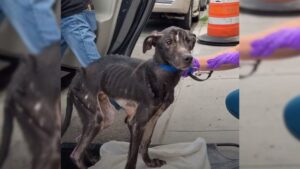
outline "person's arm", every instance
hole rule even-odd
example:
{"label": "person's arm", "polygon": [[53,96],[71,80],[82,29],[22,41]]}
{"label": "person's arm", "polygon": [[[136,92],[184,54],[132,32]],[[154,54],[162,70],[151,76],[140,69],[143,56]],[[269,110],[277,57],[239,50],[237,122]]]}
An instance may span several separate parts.
{"label": "person's arm", "polygon": [[232,56],[229,57],[228,54],[233,54],[234,58],[238,57],[240,61],[241,60],[268,60],[281,59],[293,57],[300,55],[300,18],[297,18],[290,21],[274,27],[265,31],[251,35],[245,36],[240,39],[240,44],[237,46],[226,50],[214,55],[202,57],[197,58],[200,64],[200,71],[206,71],[215,70],[213,71],[233,69],[239,67],[238,61],[232,62]]}
{"label": "person's arm", "polygon": [[[228,57],[228,54],[232,54],[237,55],[232,57],[237,57],[234,59],[239,59],[239,57],[238,52],[236,47],[232,47],[232,48],[226,50],[218,53],[217,54],[203,57],[199,57],[197,58],[201,65],[199,70],[202,71],[208,71],[212,70],[216,71],[227,70],[233,69],[239,67],[238,60],[235,60],[234,63],[228,63],[228,60],[226,63],[226,60],[220,60],[220,58],[228,59],[225,57]],[[212,63],[216,63],[213,65],[212,67]]]}
{"label": "person's arm", "polygon": [[[206,71],[208,70],[212,70],[209,66],[209,60],[216,60],[217,65],[213,70],[222,70],[233,69],[239,66],[235,64],[222,64],[227,57],[226,53],[239,52],[239,56],[240,60],[265,60],[290,58],[295,56],[300,55],[300,18],[298,18],[262,32],[251,35],[245,36],[240,39],[240,44],[237,46],[226,50],[219,53],[215,55],[204,57],[199,57],[200,66],[200,70]],[[223,57],[223,60],[219,59]]]}
{"label": "person's arm", "polygon": [[252,35],[244,36],[240,38],[240,43],[237,47],[237,49],[240,53],[240,59],[243,60],[258,60],[256,59],[265,60],[269,60],[289,58],[295,56],[300,55],[300,48],[299,50],[300,40],[299,36],[300,34],[300,18],[297,18],[290,21],[274,27],[262,32],[257,33]]}

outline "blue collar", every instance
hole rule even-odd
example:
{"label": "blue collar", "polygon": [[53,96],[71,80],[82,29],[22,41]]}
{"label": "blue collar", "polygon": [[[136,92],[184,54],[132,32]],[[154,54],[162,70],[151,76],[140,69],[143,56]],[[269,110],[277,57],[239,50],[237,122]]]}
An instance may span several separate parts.
{"label": "blue collar", "polygon": [[164,64],[160,64],[159,67],[164,70],[169,72],[173,72],[174,73],[179,71],[180,70],[170,65]]}

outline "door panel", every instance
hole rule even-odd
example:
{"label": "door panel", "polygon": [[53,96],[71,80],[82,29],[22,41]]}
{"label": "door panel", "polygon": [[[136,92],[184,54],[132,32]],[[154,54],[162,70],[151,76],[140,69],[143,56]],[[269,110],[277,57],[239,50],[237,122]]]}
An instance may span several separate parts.
{"label": "door panel", "polygon": [[98,24],[99,31],[98,32],[98,38],[97,43],[98,47],[101,52],[101,54],[106,54],[112,39],[112,37],[114,33],[116,22],[119,14],[121,3],[123,1],[117,0],[108,0],[110,1],[104,0],[95,0],[94,3],[96,9],[96,16]]}
{"label": "door panel", "polygon": [[[97,20],[99,29],[97,35],[98,35],[97,44],[99,50],[102,56],[103,56],[109,53],[112,54],[112,53],[123,54],[130,56],[136,42],[143,28],[151,14],[153,6],[154,6],[155,0],[94,0],[96,15]],[[81,66],[73,55],[70,51],[66,54],[63,59],[63,64],[71,66]]]}
{"label": "door panel", "polygon": [[119,15],[115,31],[113,38],[112,43],[108,51],[108,53],[114,53],[123,54],[129,56],[130,56],[135,45],[141,32],[150,16],[152,12],[153,7],[155,3],[155,0],[123,0],[121,9],[122,11]]}
{"label": "door panel", "polygon": [[[96,17],[98,26],[97,37],[97,46],[99,51],[101,55],[102,56],[106,54],[108,49],[111,42],[112,37],[114,33],[114,30],[119,13],[120,10],[121,0],[94,0],[93,2],[95,7]],[[80,66],[80,65],[76,58],[68,48],[68,50],[66,54],[63,59],[63,64],[73,66]]]}

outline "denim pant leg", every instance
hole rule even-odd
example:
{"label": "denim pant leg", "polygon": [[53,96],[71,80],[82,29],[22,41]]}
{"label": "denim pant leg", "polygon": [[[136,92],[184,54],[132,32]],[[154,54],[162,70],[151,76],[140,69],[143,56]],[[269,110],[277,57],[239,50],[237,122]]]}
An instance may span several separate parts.
{"label": "denim pant leg", "polygon": [[226,98],[225,104],[226,104],[227,109],[232,115],[238,119],[239,119],[239,89],[232,91]]}
{"label": "denim pant leg", "polygon": [[284,110],[284,120],[286,125],[289,130],[296,138],[300,140],[300,96],[298,96],[289,101]]}
{"label": "denim pant leg", "polygon": [[1,9],[0,7],[0,26],[5,17]]}
{"label": "denim pant leg", "polygon": [[37,54],[41,52],[44,48],[54,43],[55,42],[59,42],[60,38],[60,33],[52,7],[55,0],[0,0],[0,9],[8,19],[9,21],[16,30],[25,44],[27,46],[31,53]]}
{"label": "denim pant leg", "polygon": [[100,54],[99,53],[95,42],[94,41],[96,37],[95,33],[93,32],[97,29],[95,14],[93,11],[84,11],[80,13],[70,16],[63,18],[61,22],[62,40],[64,40],[71,49],[74,54],[75,55],[82,66],[85,67],[92,63],[100,58]]}
{"label": "denim pant leg", "polygon": [[65,40],[64,40],[63,36],[61,36],[60,47],[60,51],[61,57],[63,57],[67,48],[68,48],[68,46]]}

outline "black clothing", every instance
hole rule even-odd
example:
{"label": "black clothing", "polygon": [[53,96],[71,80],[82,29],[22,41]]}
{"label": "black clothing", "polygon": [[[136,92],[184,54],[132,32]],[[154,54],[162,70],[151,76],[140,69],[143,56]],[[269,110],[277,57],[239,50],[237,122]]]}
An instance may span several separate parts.
{"label": "black clothing", "polygon": [[91,0],[62,0],[61,3],[61,18],[62,18],[73,15],[74,14],[79,13],[86,9],[87,9],[87,5],[92,3]]}

